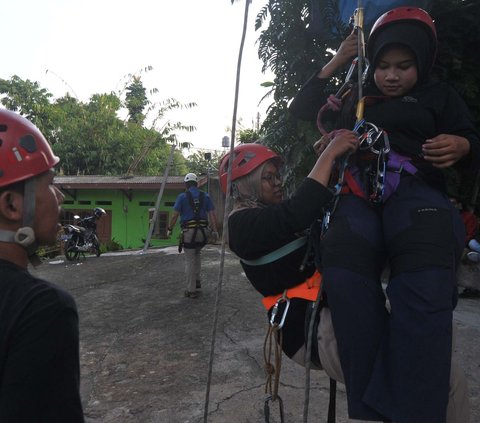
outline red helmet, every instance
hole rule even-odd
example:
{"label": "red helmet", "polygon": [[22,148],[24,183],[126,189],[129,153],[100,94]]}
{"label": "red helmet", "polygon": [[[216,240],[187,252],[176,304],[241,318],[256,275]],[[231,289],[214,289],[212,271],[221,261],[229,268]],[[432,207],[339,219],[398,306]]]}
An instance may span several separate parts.
{"label": "red helmet", "polygon": [[433,21],[430,15],[424,10],[420,8],[412,7],[399,7],[386,12],[379,17],[374,24],[370,32],[370,38],[381,28],[386,25],[393,22],[404,21],[417,21],[420,23],[426,25],[430,29],[433,36],[436,40],[436,29]]}
{"label": "red helmet", "polygon": [[35,176],[45,172],[52,168],[59,162],[59,158],[55,156],[50,146],[38,128],[25,118],[11,111],[0,109],[0,188]]}
{"label": "red helmet", "polygon": [[[234,160],[233,158],[231,180],[233,181],[250,173],[256,169],[262,164],[271,159],[277,160],[280,165],[282,161],[280,156],[272,150],[267,147],[260,144],[247,143],[245,144],[241,144],[234,148],[233,152]],[[228,167],[229,165],[230,153],[228,153],[221,159],[219,171],[220,184],[223,192],[226,193]]]}
{"label": "red helmet", "polygon": [[[427,73],[432,66],[436,55],[437,45],[437,36],[435,26],[432,18],[425,10],[415,7],[398,7],[383,14],[378,18],[371,29],[367,44],[367,56],[372,64],[375,65],[375,59],[382,48],[389,43],[396,43],[400,42],[406,44],[413,50],[417,57],[417,65],[422,65],[422,71],[424,66]],[[423,38],[419,34],[426,34],[426,46],[421,51],[422,45],[421,43]],[[406,26],[402,31],[399,25],[393,25],[391,24],[408,23],[409,27]],[[426,56],[423,61],[421,57]],[[425,52],[428,48],[429,52]]]}

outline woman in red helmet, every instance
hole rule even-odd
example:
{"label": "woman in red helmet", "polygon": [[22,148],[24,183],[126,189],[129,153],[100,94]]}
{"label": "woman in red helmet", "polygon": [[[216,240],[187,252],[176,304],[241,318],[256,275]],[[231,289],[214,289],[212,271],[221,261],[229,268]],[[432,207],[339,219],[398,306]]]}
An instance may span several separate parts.
{"label": "woman in red helmet", "polygon": [[[455,273],[463,247],[464,227],[458,213],[449,202],[442,170],[449,167],[477,170],[480,162],[480,141],[469,112],[462,99],[445,83],[433,81],[430,75],[437,48],[435,25],[426,11],[417,8],[403,7],[386,12],[374,24],[367,43],[367,55],[374,72],[365,91],[365,120],[388,132],[390,151],[385,148],[385,173],[378,169],[379,154],[372,149],[352,155],[347,165],[346,181],[322,243],[321,257],[324,288],[332,315],[347,392],[350,418],[379,421],[391,420],[397,423],[436,423],[460,421],[448,406],[452,347],[452,315],[457,297]],[[304,85],[291,104],[290,111],[299,119],[314,120],[327,95],[324,91],[327,81],[339,67],[347,64],[356,54],[356,34],[351,34],[343,43],[336,56]],[[387,310],[380,277],[385,263],[391,268],[387,291],[391,312]],[[378,198],[371,183],[386,175],[385,187]],[[341,125],[355,126],[350,113],[344,109],[341,114]]]}
{"label": "woman in red helmet", "polygon": [[79,423],[84,421],[79,389],[79,349],[78,316],[75,302],[71,295],[51,283],[36,278],[27,271],[28,263],[38,264],[38,258],[35,254],[38,245],[50,245],[55,242],[59,226],[59,216],[64,196],[53,184],[54,173],[53,168],[59,161],[38,129],[26,119],[10,111],[0,110],[0,422]]}
{"label": "woman in red helmet", "polygon": [[[282,178],[280,172],[282,164],[281,158],[267,147],[257,144],[243,144],[236,147],[233,152],[231,190],[227,190],[227,171],[231,157],[229,153],[222,159],[219,172],[221,185],[224,192],[230,191],[233,197],[234,205],[228,221],[229,248],[241,258],[241,264],[249,281],[264,297],[263,303],[270,313],[276,301],[284,292],[290,299],[290,305],[283,329],[283,349],[287,356],[300,363],[304,363],[305,345],[304,331],[307,305],[315,301],[319,286],[319,277],[315,274],[315,266],[312,260],[307,261],[303,267],[307,250],[304,233],[313,223],[322,216],[323,208],[332,198],[332,193],[327,187],[329,178],[335,159],[356,149],[358,141],[354,135],[346,131],[337,136],[318,159],[308,176],[290,199],[283,199]],[[333,379],[342,380],[335,346],[332,342],[328,347],[329,353],[320,356],[322,366]],[[308,290],[309,299],[287,290],[298,286],[308,279],[317,288]]]}

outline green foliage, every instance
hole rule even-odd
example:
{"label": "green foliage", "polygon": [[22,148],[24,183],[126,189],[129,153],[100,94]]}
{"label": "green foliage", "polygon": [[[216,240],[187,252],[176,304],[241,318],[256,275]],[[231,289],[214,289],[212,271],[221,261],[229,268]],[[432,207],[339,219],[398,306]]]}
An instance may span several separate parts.
{"label": "green foliage", "polygon": [[61,249],[59,244],[58,241],[55,245],[51,246],[40,246],[36,252],[39,258],[44,259],[50,258],[51,259],[59,255],[61,251]]}
{"label": "green foliage", "polygon": [[[170,153],[170,143],[174,143],[182,148],[186,146],[177,139],[177,133],[181,131],[194,131],[195,127],[168,120],[169,113],[178,109],[194,107],[194,102],[184,105],[173,99],[168,99],[162,102],[150,103],[147,113],[154,114],[152,125],[148,129],[141,124],[143,107],[141,100],[142,86],[140,78],[134,79],[126,88],[130,95],[126,101],[131,107],[135,104],[138,108],[129,110],[137,117],[126,122],[118,117],[123,105],[121,98],[115,93],[93,95],[86,104],[68,95],[51,102],[52,94],[35,83],[15,76],[8,80],[0,79],[0,92],[2,104],[7,108],[19,112],[34,122],[51,143],[54,151],[61,159],[59,170],[61,174],[72,175],[84,174],[95,175],[119,175],[126,174],[157,175],[163,173]],[[185,161],[179,150],[174,154],[173,167],[169,174],[186,174]]]}
{"label": "green foliage", "polygon": [[251,143],[256,142],[260,137],[260,132],[254,129],[243,129],[238,132],[238,134],[237,138],[240,143]]}
{"label": "green foliage", "polygon": [[440,78],[449,82],[465,100],[473,114],[476,123],[480,128],[480,71],[480,56],[477,49],[480,44],[480,31],[478,31],[478,23],[480,19],[480,7],[477,0],[436,0],[432,10],[437,30],[439,46],[434,74]]}
{"label": "green foliage", "polygon": [[112,238],[112,239],[106,242],[107,243],[102,243],[100,247],[100,251],[103,253],[111,251],[118,251],[123,250],[123,246],[114,239],[116,238]]}
{"label": "green foliage", "polygon": [[[480,126],[480,74],[478,70],[480,66],[480,57],[477,52],[480,41],[480,34],[478,30],[478,23],[480,19],[480,8],[477,0],[436,0],[432,9],[432,15],[435,19],[438,37],[439,46],[436,63],[434,70],[434,75],[452,85],[465,101],[469,107],[478,129]],[[470,172],[449,169],[445,171],[449,194],[457,197],[465,204],[478,203],[478,186],[479,180],[477,175]]]}
{"label": "green foliage", "polygon": [[[318,131],[313,123],[299,123],[288,113],[288,105],[290,101],[309,77],[327,63],[332,54],[327,52],[327,48],[337,48],[342,39],[326,41],[314,38],[307,30],[309,22],[309,6],[310,2],[301,0],[269,0],[266,5],[257,16],[256,23],[256,29],[262,31],[258,39],[259,49],[259,56],[263,62],[263,71],[270,69],[275,75],[274,80],[264,84],[272,89],[266,97],[274,99],[267,109],[267,116],[262,125],[260,132],[262,142],[277,151],[285,158],[286,170],[286,180],[293,185],[306,174],[307,170],[313,162],[313,152],[312,145],[319,137]],[[262,27],[268,23],[267,28]]]}
{"label": "green foliage", "polygon": [[0,86],[1,104],[10,110],[20,113],[34,123],[44,134],[48,134],[52,128],[52,123],[50,117],[52,106],[50,102],[52,94],[39,86],[38,82],[33,82],[28,79],[24,81],[15,74],[10,80],[0,79]]}
{"label": "green foliage", "polygon": [[[266,4],[256,16],[256,30],[261,30],[258,40],[258,53],[263,63],[263,71],[270,69],[274,74],[274,80],[262,84],[272,90],[264,97],[273,99],[267,110],[267,116],[260,131],[261,141],[277,151],[285,157],[288,181],[294,185],[297,180],[304,177],[313,162],[313,144],[320,136],[315,124],[295,120],[288,112],[288,104],[308,78],[324,66],[331,57],[330,49],[337,49],[348,30],[335,21],[331,8],[333,1],[322,2],[327,5],[322,11],[324,21],[344,34],[339,39],[323,37],[309,33],[311,2],[306,0],[267,0]],[[435,19],[438,32],[439,44],[438,58],[434,73],[452,85],[466,101],[472,111],[475,121],[480,125],[480,56],[477,51],[480,43],[480,32],[477,25],[480,20],[480,8],[477,0],[436,0],[432,10],[432,15]],[[340,74],[339,79],[332,81],[332,90],[344,76]],[[450,185],[458,184],[454,180]],[[463,187],[468,183],[462,182]]]}
{"label": "green foliage", "polygon": [[[206,153],[198,151],[190,155],[186,158],[186,162],[187,172],[192,172],[198,175],[211,174],[217,174],[219,166],[220,159],[223,155],[223,153],[215,151]],[[207,155],[205,158],[205,154],[210,155],[210,160]]]}
{"label": "green foliage", "polygon": [[148,103],[148,99],[146,93],[146,91],[140,78],[135,76],[132,82],[126,89],[126,101],[125,99],[126,106],[129,112],[129,121],[141,125],[143,125],[145,118],[143,112]]}

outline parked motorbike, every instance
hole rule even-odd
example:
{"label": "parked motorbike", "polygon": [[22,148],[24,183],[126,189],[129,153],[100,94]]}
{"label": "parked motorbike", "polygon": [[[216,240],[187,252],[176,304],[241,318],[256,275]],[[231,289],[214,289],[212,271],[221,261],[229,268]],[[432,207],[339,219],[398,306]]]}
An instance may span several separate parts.
{"label": "parked motorbike", "polygon": [[79,257],[80,253],[84,254],[90,252],[98,257],[101,253],[100,248],[100,244],[96,232],[96,221],[102,216],[106,214],[105,210],[101,208],[95,208],[92,216],[88,216],[83,219],[76,215],[74,217],[74,224],[68,224],[63,226],[64,235],[61,238],[64,244],[64,251],[66,259],[70,261],[76,260]]}

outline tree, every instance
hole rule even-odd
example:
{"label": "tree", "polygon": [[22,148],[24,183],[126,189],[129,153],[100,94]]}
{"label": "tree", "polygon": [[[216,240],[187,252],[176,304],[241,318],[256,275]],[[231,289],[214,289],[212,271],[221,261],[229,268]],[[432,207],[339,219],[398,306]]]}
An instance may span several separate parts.
{"label": "tree", "polygon": [[[93,95],[86,104],[68,95],[51,102],[53,96],[45,89],[41,88],[38,84],[15,76],[10,80],[0,80],[1,103],[11,110],[15,110],[31,119],[41,130],[52,145],[54,151],[61,159],[60,172],[69,175],[85,174],[122,175],[126,173],[132,163],[137,157],[142,156],[135,169],[135,173],[146,175],[159,175],[166,165],[170,149],[167,143],[174,142],[178,144],[177,131],[192,131],[193,127],[177,122],[166,121],[158,131],[153,123],[151,128],[146,128],[136,123],[125,122],[117,116],[123,105],[121,99],[114,93]],[[156,108],[155,124],[168,117],[168,112],[184,106],[169,98],[165,103]],[[179,152],[174,157],[173,173],[182,174],[186,173],[185,160]]]}
{"label": "tree", "polygon": [[0,79],[0,84],[1,104],[10,110],[18,112],[34,123],[44,134],[48,134],[52,129],[49,117],[51,113],[51,102],[52,94],[39,86],[38,82],[33,82],[28,79],[24,81],[15,74],[10,80]]}
{"label": "tree", "polygon": [[126,87],[126,98],[125,103],[129,113],[129,121],[141,125],[143,125],[145,118],[143,112],[148,103],[148,100],[146,95],[146,91],[140,78],[141,77],[134,76],[131,84]]}
{"label": "tree", "polygon": [[260,136],[259,132],[253,129],[245,129],[239,131],[238,136],[240,143],[252,143],[257,141],[260,137]]}
{"label": "tree", "polygon": [[198,175],[207,174],[217,174],[218,172],[220,160],[224,153],[216,151],[212,152],[207,152],[197,151],[190,155],[186,159],[186,167],[188,168],[188,172],[192,172]]}

